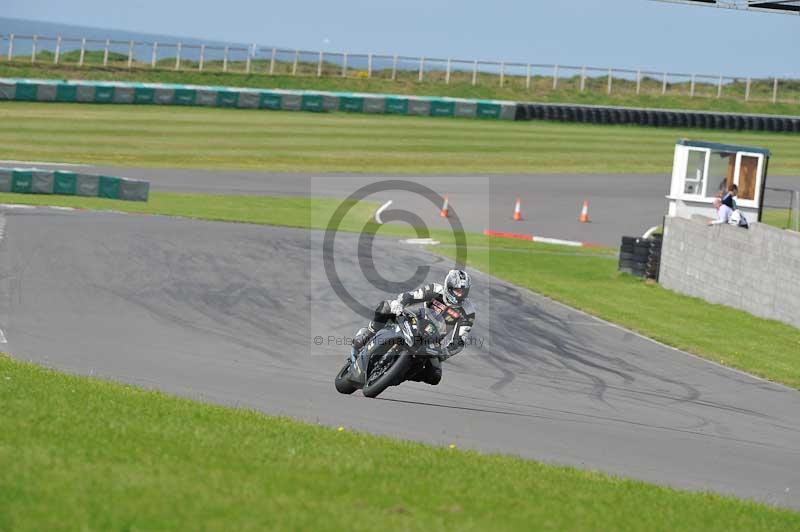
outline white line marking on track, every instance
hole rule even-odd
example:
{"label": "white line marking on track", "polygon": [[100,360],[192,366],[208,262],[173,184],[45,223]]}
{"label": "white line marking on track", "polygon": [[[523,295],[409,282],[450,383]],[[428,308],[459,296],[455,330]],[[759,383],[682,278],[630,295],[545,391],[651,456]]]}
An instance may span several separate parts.
{"label": "white line marking on track", "polygon": [[0,160],[0,164],[22,164],[37,165],[35,164],[44,165],[54,166],[75,167],[86,167],[91,165],[68,163],[48,162],[44,161],[34,161],[12,160]]}
{"label": "white line marking on track", "polygon": [[0,207],[4,208],[13,209],[34,209],[37,207],[33,205],[15,204],[0,204]]}
{"label": "white line marking on track", "polygon": [[545,243],[576,247],[582,247],[583,243],[582,242],[566,240],[561,239],[544,237],[540,237],[534,236],[532,240],[539,243]]}
{"label": "white line marking on track", "polygon": [[0,344],[6,344],[7,342],[6,336],[5,335],[1,328],[0,331]]}
{"label": "white line marking on track", "polygon": [[389,200],[376,210],[374,217],[378,224],[383,224],[383,222],[381,218],[381,214],[394,202],[391,200]]}
{"label": "white line marking on track", "polygon": [[441,242],[428,238],[413,238],[411,239],[406,239],[399,241],[402,243],[417,245],[437,245]]}

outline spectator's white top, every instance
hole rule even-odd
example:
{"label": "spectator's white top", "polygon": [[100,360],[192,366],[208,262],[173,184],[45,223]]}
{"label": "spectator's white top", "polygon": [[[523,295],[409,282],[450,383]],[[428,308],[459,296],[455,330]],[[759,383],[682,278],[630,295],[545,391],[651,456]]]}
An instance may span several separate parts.
{"label": "spectator's white top", "polygon": [[711,223],[713,225],[720,224],[724,224],[728,223],[733,212],[729,206],[722,204],[719,208],[717,212],[717,219]]}

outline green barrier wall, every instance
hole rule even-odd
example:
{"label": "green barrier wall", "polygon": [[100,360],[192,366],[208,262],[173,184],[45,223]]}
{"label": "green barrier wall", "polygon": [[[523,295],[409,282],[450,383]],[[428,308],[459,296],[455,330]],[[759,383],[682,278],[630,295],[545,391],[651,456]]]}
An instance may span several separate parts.
{"label": "green barrier wall", "polygon": [[120,179],[115,177],[105,176],[100,176],[99,180],[98,197],[112,199],[120,199]]}
{"label": "green barrier wall", "polygon": [[363,112],[364,106],[364,99],[360,97],[350,96],[342,96],[339,100],[339,110],[349,112]]}
{"label": "green barrier wall", "polygon": [[281,109],[282,101],[280,94],[266,93],[261,93],[260,99],[259,108],[266,109],[270,109],[277,110]]}
{"label": "green barrier wall", "polygon": [[315,112],[336,111],[409,115],[501,119],[514,120],[517,104],[513,102],[373,94],[358,94],[315,91],[273,90],[227,87],[202,87],[187,85],[86,81],[65,81],[0,78],[0,100],[79,102],[128,104],[195,105],[259,109],[299,110]]}
{"label": "green barrier wall", "polygon": [[94,94],[94,101],[97,103],[111,103],[113,100],[115,87],[111,86],[96,86]]}
{"label": "green barrier wall", "polygon": [[24,168],[0,168],[0,192],[10,192],[30,194],[44,194],[73,195],[133,201],[147,201],[149,196],[149,183],[145,181],[109,176],[100,176],[89,174],[79,174],[68,171],[58,171]]}
{"label": "green barrier wall", "polygon": [[30,193],[32,184],[32,170],[13,170],[11,186],[11,192],[20,193]]}
{"label": "green barrier wall", "polygon": [[72,172],[60,171],[56,171],[54,174],[54,178],[53,193],[61,195],[76,195],[76,174]]}
{"label": "green barrier wall", "polygon": [[227,91],[221,91],[217,93],[216,105],[219,107],[237,107],[239,100],[239,93],[235,92]]}
{"label": "green barrier wall", "polygon": [[15,99],[23,101],[33,101],[37,100],[38,85],[30,83],[22,82],[18,82],[16,85]]}

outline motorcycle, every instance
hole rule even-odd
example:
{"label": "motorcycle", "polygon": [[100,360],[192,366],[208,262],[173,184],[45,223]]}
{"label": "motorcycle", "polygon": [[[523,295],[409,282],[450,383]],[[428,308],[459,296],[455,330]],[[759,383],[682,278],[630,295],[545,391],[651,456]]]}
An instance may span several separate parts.
{"label": "motorcycle", "polygon": [[338,392],[344,394],[351,394],[361,388],[364,396],[371,398],[376,397],[388,387],[398,385],[422,370],[428,359],[446,354],[446,348],[441,344],[447,333],[447,326],[443,317],[430,309],[423,307],[415,311],[404,311],[382,329],[359,351],[352,347],[350,355],[335,379],[335,386]]}

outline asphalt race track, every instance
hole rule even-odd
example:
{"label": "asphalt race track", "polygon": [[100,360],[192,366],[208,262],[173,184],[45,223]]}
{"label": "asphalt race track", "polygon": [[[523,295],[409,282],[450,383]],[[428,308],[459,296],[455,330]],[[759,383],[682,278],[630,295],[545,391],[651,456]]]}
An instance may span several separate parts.
{"label": "asphalt race track", "polygon": [[[476,232],[491,229],[614,246],[618,246],[622,235],[641,235],[650,227],[661,224],[666,210],[667,176],[663,175],[566,175],[457,176],[396,176],[401,179],[425,184],[440,194],[449,196],[451,206],[458,214],[465,228]],[[244,171],[219,171],[94,167],[80,167],[97,173],[149,180],[154,191],[193,192],[212,194],[245,194],[344,197],[360,186],[396,177],[391,176],[279,174]],[[410,209],[420,214],[429,227],[447,228],[447,223],[439,218],[437,209],[415,197],[399,197],[396,193],[384,192],[368,198],[380,202],[394,200],[394,207]],[[768,176],[768,186],[800,189],[800,177]],[[590,224],[580,224],[578,218],[583,200],[590,201]],[[768,193],[767,200],[770,204],[787,206],[789,197],[776,193]],[[522,200],[523,222],[511,221],[516,197]]]}
{"label": "asphalt race track", "polygon": [[[2,208],[6,231],[0,247],[0,326],[8,340],[7,349],[16,356],[77,373],[106,377],[215,402],[256,408],[271,414],[284,414],[315,422],[440,444],[502,452],[608,472],[693,490],[711,490],[800,509],[800,393],[684,354],[476,272],[473,294],[478,311],[477,345],[446,363],[443,383],[436,387],[411,382],[389,390],[378,400],[336,394],[332,380],[346,353],[335,338],[352,334],[364,321],[334,295],[319,265],[320,232],[280,228],[105,213]],[[450,264],[419,249],[389,240],[375,241],[375,272],[399,282],[420,264],[431,264],[431,278],[441,277]],[[365,303],[375,304],[384,294],[365,280],[358,266],[357,235],[338,235],[334,258],[344,286]]]}

